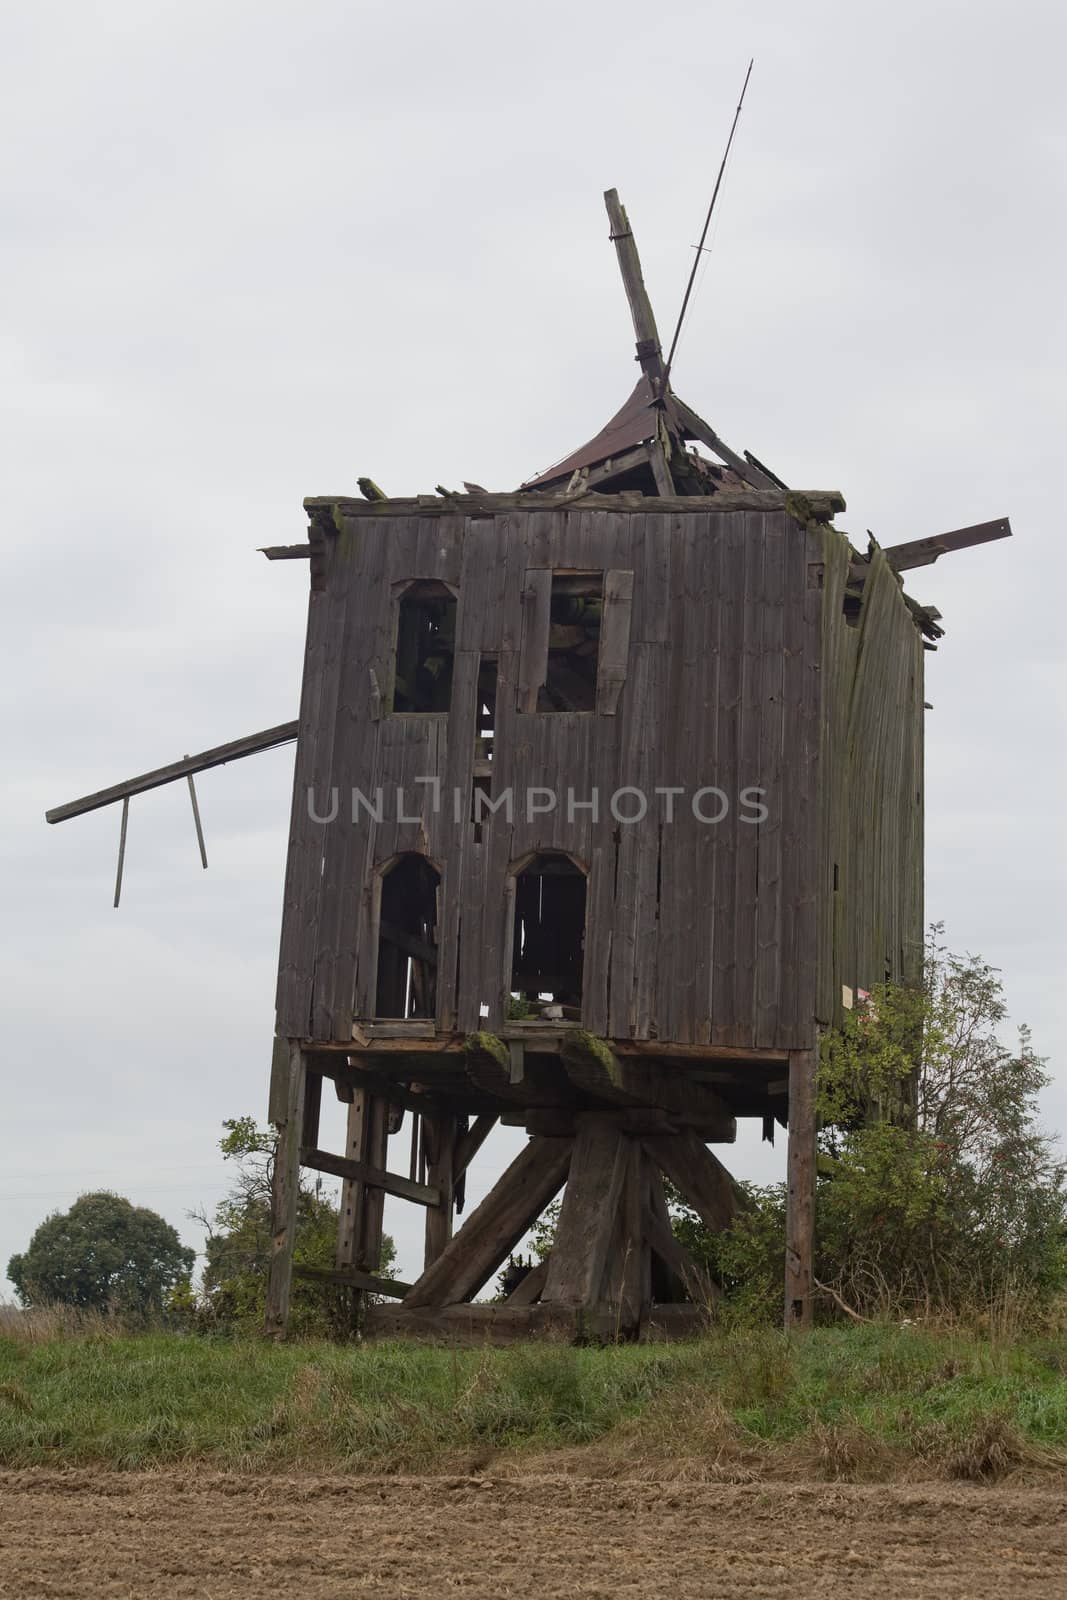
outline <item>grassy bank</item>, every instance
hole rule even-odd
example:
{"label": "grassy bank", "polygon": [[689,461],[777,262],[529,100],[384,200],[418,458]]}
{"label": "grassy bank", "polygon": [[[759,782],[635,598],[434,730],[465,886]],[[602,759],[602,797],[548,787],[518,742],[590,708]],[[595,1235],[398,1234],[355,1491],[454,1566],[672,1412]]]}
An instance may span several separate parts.
{"label": "grassy bank", "polygon": [[771,1332],[721,1333],[690,1345],[574,1349],[552,1345],[466,1351],[387,1343],[363,1348],[154,1335],[21,1338],[0,1335],[0,1466],[101,1464],[119,1469],[193,1462],[240,1470],[283,1470],[298,1467],[355,1473],[549,1470],[738,1479],[800,1475],[856,1481],[908,1477],[998,1478],[1018,1470],[1067,1472],[1067,1347],[1061,1339],[995,1344],[964,1335],[872,1326],[819,1332],[791,1341]]}

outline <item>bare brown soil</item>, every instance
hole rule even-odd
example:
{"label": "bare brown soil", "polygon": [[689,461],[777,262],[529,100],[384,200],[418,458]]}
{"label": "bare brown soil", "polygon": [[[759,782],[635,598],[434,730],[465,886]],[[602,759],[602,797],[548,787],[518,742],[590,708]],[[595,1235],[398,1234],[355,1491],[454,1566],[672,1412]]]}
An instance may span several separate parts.
{"label": "bare brown soil", "polygon": [[0,1474],[0,1595],[16,1597],[226,1600],[277,1593],[315,1600],[345,1596],[388,1597],[463,1595],[469,1600],[502,1600],[515,1596],[688,1600],[692,1597],[847,1597],[1032,1600],[1067,1596],[1067,1487],[916,1485],[873,1486],[638,1482],[565,1476],[422,1478],[260,1477],[193,1472],[26,1471]]}

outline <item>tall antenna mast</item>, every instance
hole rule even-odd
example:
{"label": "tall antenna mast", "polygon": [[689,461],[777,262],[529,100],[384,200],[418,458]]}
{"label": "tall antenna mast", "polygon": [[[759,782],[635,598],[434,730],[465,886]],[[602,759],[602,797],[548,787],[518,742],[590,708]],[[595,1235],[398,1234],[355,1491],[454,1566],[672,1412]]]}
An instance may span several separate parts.
{"label": "tall antenna mast", "polygon": [[714,209],[719,192],[754,62],[753,58],[750,60],[724,152],[693,264],[667,358],[666,367],[660,389],[661,394],[665,393],[678,340],[693,288],[700,256],[703,252]]}

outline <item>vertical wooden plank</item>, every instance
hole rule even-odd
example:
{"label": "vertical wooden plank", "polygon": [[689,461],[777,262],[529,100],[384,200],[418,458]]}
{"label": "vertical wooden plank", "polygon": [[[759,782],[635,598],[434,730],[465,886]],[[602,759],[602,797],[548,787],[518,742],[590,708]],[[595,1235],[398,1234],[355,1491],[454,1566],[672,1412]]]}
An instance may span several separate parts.
{"label": "vertical wooden plank", "polygon": [[813,1300],[816,1151],[815,1079],[817,1056],[816,1049],[789,1052],[789,1088],[785,1276],[785,1325],[787,1330],[811,1327],[813,1320]]}
{"label": "vertical wooden plank", "polygon": [[596,711],[602,715],[615,715],[622,688],[626,680],[629,659],[634,572],[615,569],[606,571],[604,578],[602,619],[596,695]]}
{"label": "vertical wooden plank", "polygon": [[[380,1270],[384,1214],[385,1192],[375,1187],[364,1185],[360,1213],[357,1218],[356,1265],[373,1274]],[[371,1098],[367,1114],[366,1148],[368,1165],[381,1170],[388,1170],[388,1131],[389,1105],[387,1100],[378,1094]]]}
{"label": "vertical wooden plank", "polygon": [[396,609],[390,590],[390,561],[413,560],[415,531],[404,518],[364,519],[346,565],[339,569],[338,583],[344,582],[348,604],[342,620],[337,623],[337,664],[332,668],[333,700],[329,722],[329,782],[339,789],[338,817],[323,829],[318,862],[316,957],[312,994],[312,1037],[319,1039],[350,1038],[359,957],[373,961],[376,952],[361,950],[361,932],[366,931],[364,897],[376,823],[363,809],[353,822],[351,803],[353,786],[372,798],[377,780],[376,755],[379,736],[389,719],[374,721],[370,714],[371,672],[388,700],[392,679],[392,651]]}
{"label": "vertical wooden plank", "polygon": [[[744,617],[745,533],[743,514],[729,513],[721,518],[722,563],[716,626],[718,662],[717,731],[718,771],[737,782],[741,768],[742,668]],[[732,832],[720,828],[717,841],[713,946],[712,1044],[736,1044],[734,1004],[737,933],[737,879]]]}
{"label": "vertical wooden plank", "polygon": [[298,1041],[290,1041],[286,1099],[284,1120],[276,1123],[277,1139],[272,1186],[271,1252],[266,1299],[265,1332],[275,1337],[283,1337],[287,1329],[290,1299],[299,1189],[301,1135],[303,1130],[307,1071],[303,1052]]}
{"label": "vertical wooden plank", "polygon": [[[365,1185],[357,1180],[345,1179],[342,1183],[339,1211],[336,1253],[336,1266],[340,1271],[363,1266],[358,1257],[358,1244],[362,1207]],[[370,1098],[366,1090],[356,1088],[348,1108],[346,1134],[343,1152],[345,1158],[368,1164],[367,1150]]]}
{"label": "vertical wooden plank", "polygon": [[739,831],[755,834],[757,843],[756,936],[752,1028],[755,1045],[772,1047],[779,1043],[783,949],[783,806],[793,800],[792,792],[800,779],[799,771],[786,775],[784,764],[785,718],[785,610],[787,603],[802,605],[803,595],[786,597],[786,532],[779,517],[769,516],[763,519],[764,562],[760,592],[759,751],[754,783],[764,790],[765,819],[758,823],[744,821],[753,812],[744,806],[739,813]]}
{"label": "vertical wooden plank", "polygon": [[[695,699],[699,709],[694,731],[693,764],[688,775],[690,801],[700,788],[709,785],[725,790],[730,810],[720,824],[701,824],[696,827],[692,867],[694,891],[693,932],[693,1000],[692,1043],[710,1043],[714,1011],[715,909],[722,861],[729,861],[737,794],[733,777],[720,770],[718,744],[719,731],[718,712],[720,669],[718,645],[719,608],[723,585],[723,516],[709,515],[701,544],[699,570],[699,646],[694,679]],[[710,797],[713,808],[708,814],[716,815],[717,797]]]}
{"label": "vertical wooden plank", "polygon": [[[760,761],[762,710],[760,695],[762,660],[762,601],[765,543],[762,513],[744,513],[745,564],[744,569],[740,749],[735,781],[737,790],[760,784]],[[755,1042],[755,978],[757,935],[757,904],[760,840],[758,830],[740,821],[740,808],[734,803],[731,817],[735,876],[735,952],[731,1044],[750,1048]]]}
{"label": "vertical wooden plank", "polygon": [[[620,1215],[622,1225],[620,1264],[621,1283],[618,1292],[622,1327],[637,1331],[647,1319],[651,1308],[651,1253],[644,1226],[644,1211],[650,1200],[651,1166],[639,1141],[633,1138],[629,1142],[629,1163],[625,1180]],[[614,1286],[609,1281],[605,1298],[612,1299]]]}
{"label": "vertical wooden plank", "polygon": [[550,620],[552,572],[550,568],[531,568],[526,571],[522,595],[523,615],[518,682],[517,705],[521,712],[536,713],[538,693],[546,680]]}
{"label": "vertical wooden plank", "polygon": [[452,1237],[454,1212],[455,1164],[457,1133],[457,1121],[454,1115],[443,1113],[423,1117],[424,1138],[427,1160],[427,1184],[440,1190],[441,1205],[426,1209],[424,1267],[428,1268],[440,1256]]}

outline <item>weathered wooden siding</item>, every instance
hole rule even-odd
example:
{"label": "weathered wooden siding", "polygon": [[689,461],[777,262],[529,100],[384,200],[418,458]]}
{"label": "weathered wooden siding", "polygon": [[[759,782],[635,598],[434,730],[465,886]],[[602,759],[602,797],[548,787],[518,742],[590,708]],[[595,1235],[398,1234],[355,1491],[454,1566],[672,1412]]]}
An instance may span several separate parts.
{"label": "weathered wooden siding", "polygon": [[[282,1035],[347,1039],[353,1018],[372,1015],[375,991],[374,904],[381,869],[401,850],[423,850],[441,870],[438,1027],[475,1029],[484,1003],[490,1027],[502,1022],[508,979],[509,868],[536,849],[564,849],[589,868],[583,1023],[600,1035],[749,1047],[805,1048],[810,1042],[815,1004],[820,847],[817,784],[820,720],[821,591],[811,583],[810,568],[825,560],[819,536],[780,511],[546,508],[478,517],[454,514],[343,516],[327,543],[325,582],[311,600],[278,990],[278,1030]],[[530,685],[523,683],[523,640],[544,583],[527,576],[555,568],[604,570],[624,609],[628,574],[633,573],[628,649],[623,618],[612,624],[610,689],[591,713],[528,713]],[[455,669],[449,717],[387,714],[398,592],[411,579],[440,578],[458,593]],[[485,822],[480,843],[469,820],[478,660],[492,654],[499,662],[493,792],[512,787],[517,801],[513,822],[500,813]],[[694,791],[714,784],[729,794],[730,812],[717,826],[696,821],[690,805]],[[630,785],[649,796],[645,820],[621,825],[608,811],[611,793]],[[384,789],[385,821],[350,820],[351,788],[370,795]],[[555,812],[527,819],[520,799],[529,786],[550,788],[561,796]],[[743,822],[737,796],[747,787],[765,788],[766,823]],[[338,819],[316,824],[307,813],[308,787],[322,813],[338,789]],[[599,789],[600,818],[581,808],[568,820],[567,791],[583,802]],[[669,823],[655,787],[683,788]],[[410,820],[397,820],[396,788],[404,788]],[[435,810],[432,786],[414,779],[441,777],[441,806]],[[458,820],[451,801],[455,788],[464,796]]]}
{"label": "weathered wooden siding", "polygon": [[920,972],[923,936],[923,648],[898,579],[880,551],[872,559],[857,627],[846,623],[843,607],[849,553],[841,537],[827,530],[822,533],[824,556],[822,700],[819,802],[821,831],[818,1016],[821,1023],[841,1020],[843,987],[868,989],[886,979],[910,981]]}

